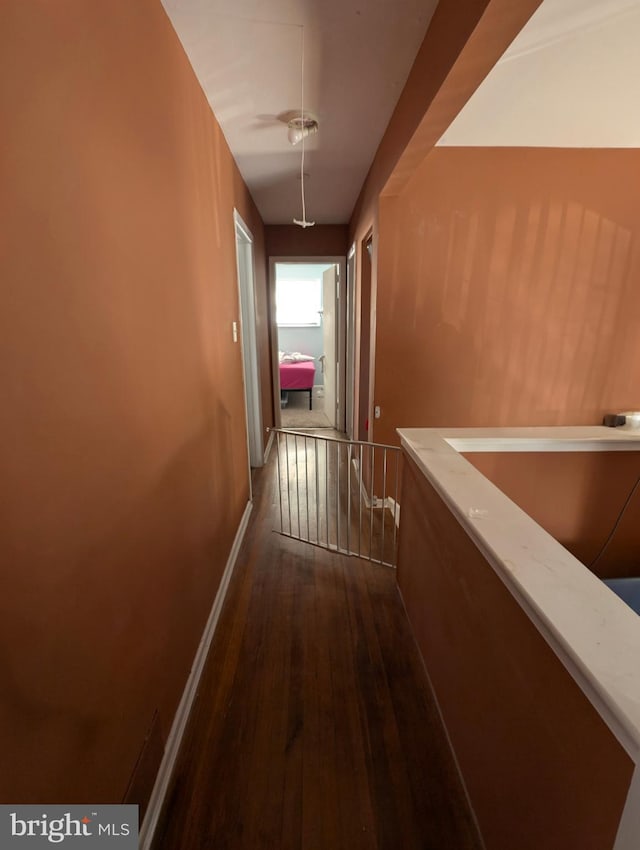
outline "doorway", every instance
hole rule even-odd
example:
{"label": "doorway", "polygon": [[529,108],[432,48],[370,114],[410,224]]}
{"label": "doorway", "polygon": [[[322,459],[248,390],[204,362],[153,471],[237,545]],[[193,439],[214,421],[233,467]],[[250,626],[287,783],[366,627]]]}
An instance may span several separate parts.
{"label": "doorway", "polygon": [[[256,327],[253,236],[236,210],[234,210],[234,220],[236,239],[236,250],[240,312],[240,339],[242,350],[243,373],[245,397],[248,453],[250,467],[256,468],[264,465],[264,449],[262,431],[262,414],[257,352]],[[238,341],[238,329],[234,324],[233,330],[234,340]]]}
{"label": "doorway", "polygon": [[270,260],[272,286],[275,294],[278,367],[274,402],[278,411],[281,427],[298,430],[327,428],[345,431],[345,350],[346,304],[341,288],[345,275],[345,259],[340,257],[285,258],[275,257]]}

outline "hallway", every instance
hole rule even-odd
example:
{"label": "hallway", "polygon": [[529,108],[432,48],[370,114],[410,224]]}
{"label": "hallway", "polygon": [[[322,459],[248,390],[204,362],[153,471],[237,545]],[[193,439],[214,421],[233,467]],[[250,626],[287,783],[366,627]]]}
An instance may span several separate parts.
{"label": "hallway", "polygon": [[275,455],[273,451],[268,466],[254,474],[254,511],[209,656],[154,844],[155,850],[294,848],[313,850],[408,848],[475,850],[480,845],[396,587],[394,571],[356,559],[339,556],[272,533],[275,500]]}

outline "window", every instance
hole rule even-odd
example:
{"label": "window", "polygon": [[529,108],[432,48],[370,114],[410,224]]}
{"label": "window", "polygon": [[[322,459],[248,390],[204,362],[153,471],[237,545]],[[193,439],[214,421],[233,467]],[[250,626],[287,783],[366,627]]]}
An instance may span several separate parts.
{"label": "window", "polygon": [[281,326],[317,326],[321,325],[322,299],[322,284],[320,279],[294,280],[278,279],[276,286],[276,304],[277,324]]}

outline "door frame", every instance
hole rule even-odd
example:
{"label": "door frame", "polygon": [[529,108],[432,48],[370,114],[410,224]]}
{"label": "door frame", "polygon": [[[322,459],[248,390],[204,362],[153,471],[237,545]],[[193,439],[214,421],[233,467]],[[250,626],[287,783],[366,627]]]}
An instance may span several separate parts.
{"label": "door frame", "polygon": [[[354,371],[355,377],[354,400],[354,440],[371,441],[373,429],[373,411],[375,324],[376,296],[375,272],[377,259],[374,255],[377,248],[372,225],[358,244],[355,255],[359,255],[359,277],[356,290],[355,321]],[[371,243],[371,252],[367,249]],[[365,430],[365,421],[369,423]]]}
{"label": "door frame", "polygon": [[[324,415],[328,417],[332,428],[337,429],[340,424],[338,420],[339,398],[339,326],[340,322],[339,309],[339,285],[340,273],[338,267],[334,264],[330,264],[323,270],[321,283],[322,289],[322,301],[321,328],[323,344],[323,365],[324,387],[323,393],[324,401]],[[329,363],[333,368],[327,369],[326,353],[328,349],[327,343],[332,344],[333,358]],[[333,399],[333,409],[328,406],[328,402]],[[333,303],[327,308],[331,301],[326,296],[332,296]]]}
{"label": "door frame", "polygon": [[356,246],[355,241],[349,249],[346,266],[346,327],[345,342],[346,346],[345,367],[346,392],[345,405],[345,431],[348,438],[354,440],[354,411],[356,346]]}
{"label": "door frame", "polygon": [[[346,378],[346,365],[347,289],[346,256],[322,255],[296,256],[269,256],[269,291],[271,300],[274,305],[276,288],[275,271],[276,264],[318,264],[338,266],[338,281],[336,289],[336,337],[337,341],[336,362],[336,371],[337,410],[336,423],[338,431],[346,431],[346,417],[347,395],[353,392],[353,386],[348,386]],[[273,398],[276,426],[281,428],[279,368],[277,346],[278,333],[277,320],[274,312],[274,332],[272,336],[273,390]]]}
{"label": "door frame", "polygon": [[236,257],[239,303],[240,309],[240,341],[241,345],[246,419],[247,441],[249,468],[258,468],[264,465],[263,425],[262,420],[261,393],[258,362],[255,298],[255,264],[253,235],[235,207],[234,210],[234,227],[236,246]]}

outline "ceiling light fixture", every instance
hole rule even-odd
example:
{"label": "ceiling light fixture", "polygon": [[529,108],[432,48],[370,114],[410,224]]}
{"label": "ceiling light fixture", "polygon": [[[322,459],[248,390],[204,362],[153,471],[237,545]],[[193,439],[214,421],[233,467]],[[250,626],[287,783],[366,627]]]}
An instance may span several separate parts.
{"label": "ceiling light fixture", "polygon": [[318,121],[314,118],[308,115],[304,116],[300,115],[288,121],[288,139],[291,145],[295,146],[310,135],[318,132]]}
{"label": "ceiling light fixture", "polygon": [[300,170],[301,188],[302,220],[293,219],[293,223],[304,228],[316,225],[314,221],[307,221],[306,216],[305,190],[304,186],[305,138],[312,132],[317,132],[318,126],[317,121],[304,113],[304,65],[305,56],[304,25],[301,25],[301,40],[302,44],[301,55],[301,106],[300,115],[289,122],[288,139],[293,144],[301,143],[301,165]]}

